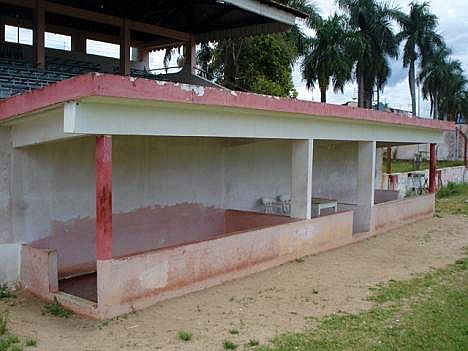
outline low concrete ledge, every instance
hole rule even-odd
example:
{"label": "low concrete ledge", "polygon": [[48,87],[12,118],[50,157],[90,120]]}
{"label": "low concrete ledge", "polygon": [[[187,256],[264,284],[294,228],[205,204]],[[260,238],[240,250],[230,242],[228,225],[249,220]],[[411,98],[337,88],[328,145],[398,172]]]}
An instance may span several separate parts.
{"label": "low concrete ledge", "polygon": [[162,300],[199,290],[270,268],[306,255],[314,254],[348,244],[352,241],[353,212],[343,212],[327,216],[294,222],[261,229],[236,233],[201,242],[157,250],[124,258],[101,261],[97,262],[98,301],[97,314],[104,319],[147,307]]}
{"label": "low concrete ledge", "polygon": [[38,249],[25,244],[23,243],[21,251],[21,271],[20,276],[22,287],[38,296],[51,301],[54,293],[58,292],[58,269],[57,254],[56,250]]}
{"label": "low concrete ledge", "polygon": [[392,201],[376,204],[372,209],[372,234],[376,234],[391,230],[416,221],[433,216],[435,208],[435,194],[428,194],[426,195],[418,196]]}

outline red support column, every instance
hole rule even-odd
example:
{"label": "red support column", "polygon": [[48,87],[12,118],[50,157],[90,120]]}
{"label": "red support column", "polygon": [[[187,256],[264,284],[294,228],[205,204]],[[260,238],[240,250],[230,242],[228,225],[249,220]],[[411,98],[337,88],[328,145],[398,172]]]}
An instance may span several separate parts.
{"label": "red support column", "polygon": [[389,174],[392,172],[392,149],[391,147],[387,147],[386,152],[386,173]]}
{"label": "red support column", "polygon": [[436,173],[437,163],[436,148],[436,144],[431,143],[433,144],[430,144],[430,158],[429,179],[429,191],[430,193],[434,193],[436,192],[437,184]]}
{"label": "red support column", "polygon": [[112,258],[112,136],[96,136],[96,159],[95,163],[96,181],[96,256],[97,260],[104,260]]}

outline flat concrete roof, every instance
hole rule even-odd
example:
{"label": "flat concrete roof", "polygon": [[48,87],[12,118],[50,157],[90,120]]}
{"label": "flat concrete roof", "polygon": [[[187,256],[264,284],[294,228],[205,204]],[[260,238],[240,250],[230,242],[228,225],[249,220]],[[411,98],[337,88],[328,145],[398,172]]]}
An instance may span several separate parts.
{"label": "flat concrete roof", "polygon": [[65,80],[39,89],[0,101],[0,123],[10,121],[29,113],[42,110],[57,105],[72,101],[76,101],[88,97],[106,97],[136,100],[146,100],[197,105],[288,113],[314,117],[318,116],[328,118],[380,124],[437,130],[454,130],[455,124],[451,122],[420,118],[405,117],[390,113],[346,106],[328,104],[248,93],[168,82],[157,81],[109,74],[90,73]]}

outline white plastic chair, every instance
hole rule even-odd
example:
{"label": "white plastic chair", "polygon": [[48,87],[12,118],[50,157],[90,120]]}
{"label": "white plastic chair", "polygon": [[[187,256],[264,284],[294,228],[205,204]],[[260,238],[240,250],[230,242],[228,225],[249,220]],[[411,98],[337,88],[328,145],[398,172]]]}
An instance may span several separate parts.
{"label": "white plastic chair", "polygon": [[279,203],[280,201],[281,206],[281,210],[283,214],[287,214],[289,215],[291,211],[291,199],[290,195],[279,195],[278,198]]}

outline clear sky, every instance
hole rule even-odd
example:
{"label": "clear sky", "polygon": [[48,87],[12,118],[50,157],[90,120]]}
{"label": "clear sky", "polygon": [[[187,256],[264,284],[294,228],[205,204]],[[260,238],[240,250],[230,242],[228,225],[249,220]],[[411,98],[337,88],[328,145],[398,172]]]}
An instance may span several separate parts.
{"label": "clear sky", "polygon": [[[461,61],[466,72],[468,72],[468,0],[430,0],[429,3],[433,11],[439,18],[439,29],[448,45],[453,51],[453,57]],[[381,98],[381,102],[387,102],[390,106],[410,110],[411,104],[407,79],[407,69],[402,67],[401,61],[392,62],[392,74]],[[320,95],[318,90],[308,91],[305,85],[301,78],[299,67],[296,67],[294,71],[294,82],[299,94],[299,99],[315,100],[319,100]],[[343,103],[357,97],[357,89],[355,84],[348,84],[345,89],[344,94],[334,94],[332,90],[328,94],[328,102],[333,103]],[[313,2],[319,10],[321,15],[325,17],[339,10],[334,0],[314,0]],[[408,11],[409,0],[394,0],[391,3],[403,10]],[[429,117],[429,103],[422,100],[421,96],[421,115],[425,117]]]}

